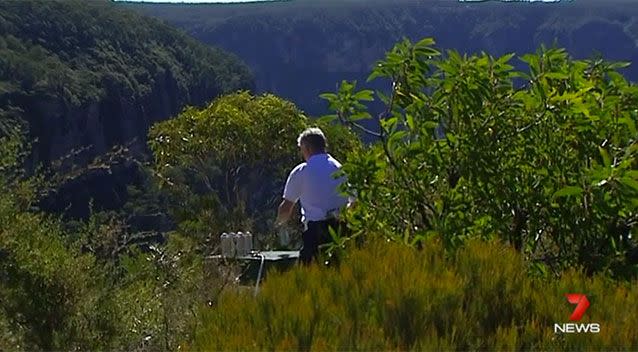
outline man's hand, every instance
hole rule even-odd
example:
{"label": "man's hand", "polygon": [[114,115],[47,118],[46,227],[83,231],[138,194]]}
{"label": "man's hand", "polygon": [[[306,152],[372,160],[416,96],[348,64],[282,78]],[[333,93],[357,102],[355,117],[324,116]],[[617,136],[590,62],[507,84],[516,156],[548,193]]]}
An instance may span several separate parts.
{"label": "man's hand", "polygon": [[277,218],[275,222],[275,227],[278,228],[282,227],[289,220],[292,215],[292,211],[294,210],[295,203],[288,200],[284,199],[280,205],[279,205]]}

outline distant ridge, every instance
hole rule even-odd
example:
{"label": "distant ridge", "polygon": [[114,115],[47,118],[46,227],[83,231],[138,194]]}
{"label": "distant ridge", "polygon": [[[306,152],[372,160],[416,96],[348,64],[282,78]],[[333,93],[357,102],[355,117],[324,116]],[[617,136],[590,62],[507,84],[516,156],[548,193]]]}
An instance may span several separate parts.
{"label": "distant ridge", "polygon": [[532,3],[536,2],[549,3],[570,2],[574,1],[572,0],[457,0],[460,2],[486,2],[490,1],[507,2],[528,2]]}
{"label": "distant ridge", "polygon": [[[258,3],[251,5],[186,5],[129,3],[125,6],[168,21],[203,42],[220,47],[237,55],[250,66],[255,75],[257,90],[271,92],[295,102],[308,114],[320,116],[327,113],[326,104],[316,97],[321,93],[335,90],[335,84],[343,79],[355,80],[364,85],[371,66],[395,43],[405,37],[415,41],[425,37],[434,37],[441,48],[470,53],[484,51],[494,55],[510,53],[523,54],[534,51],[542,44],[563,46],[576,58],[588,58],[597,53],[603,53],[605,58],[612,60],[638,62],[638,0],[584,0],[553,2],[426,0],[296,0],[279,3]],[[638,80],[638,65],[632,65],[623,72],[632,80]],[[384,88],[381,84],[373,88]]]}
{"label": "distant ridge", "polygon": [[124,3],[139,3],[156,4],[160,4],[193,5],[226,5],[247,4],[251,4],[267,2],[269,3],[276,2],[287,2],[293,0],[232,0],[228,1],[220,0],[112,0],[113,2]]}

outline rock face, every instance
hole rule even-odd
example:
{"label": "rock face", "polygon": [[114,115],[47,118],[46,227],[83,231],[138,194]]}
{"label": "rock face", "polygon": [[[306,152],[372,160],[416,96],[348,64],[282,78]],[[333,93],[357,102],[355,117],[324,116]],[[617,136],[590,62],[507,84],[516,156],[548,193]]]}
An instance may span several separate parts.
{"label": "rock face", "polygon": [[84,165],[93,158],[104,153],[114,146],[132,143],[137,150],[143,150],[148,128],[152,123],[174,116],[186,105],[201,105],[226,92],[253,88],[252,76],[247,67],[232,55],[215,48],[211,48],[160,22],[117,7],[108,1],[62,1],[27,0],[18,2],[10,1],[0,3],[0,53],[3,59],[0,65],[0,116],[10,111],[20,111],[18,115],[29,122],[29,132],[34,143],[32,163],[47,165],[63,157],[63,165]]}
{"label": "rock face", "polygon": [[[414,41],[426,37],[434,37],[439,47],[468,53],[482,51],[497,55],[513,52],[520,55],[534,51],[543,43],[551,46],[554,42],[567,49],[574,57],[587,58],[598,52],[608,59],[638,62],[638,2],[623,0],[596,1],[588,0],[554,3],[486,2],[474,3],[451,1],[375,0],[307,1],[302,0],[275,4],[174,6],[168,5],[131,5],[135,10],[164,19],[185,30],[196,38],[234,53],[248,63],[255,73],[257,90],[269,91],[293,101],[309,113],[319,115],[326,113],[326,104],[317,96],[321,93],[335,90],[335,84],[343,79],[356,79],[364,84],[372,64],[404,36]],[[632,79],[638,79],[638,63],[626,71]]]}
{"label": "rock face", "polygon": [[54,162],[61,171],[65,171],[72,167],[86,165],[96,157],[105,153],[115,146],[126,145],[131,151],[144,154],[148,130],[152,124],[176,115],[186,104],[201,105],[223,92],[218,90],[184,91],[180,90],[175,79],[169,71],[153,80],[153,88],[146,96],[134,97],[115,87],[107,88],[103,98],[77,107],[69,107],[61,99],[37,100],[25,105],[25,116],[29,122],[29,131],[34,141],[33,162],[48,165]]}
{"label": "rock face", "polygon": [[[89,199],[93,199],[97,209],[117,209],[127,200],[127,185],[139,183],[139,163],[149,157],[146,145],[148,129],[154,123],[174,116],[187,105],[203,105],[222,94],[239,90],[253,90],[254,82],[248,67],[233,55],[200,43],[183,33],[161,22],[118,7],[109,1],[51,0],[0,1],[0,118],[18,118],[26,121],[32,150],[26,166],[32,171],[41,166],[54,169],[62,179],[59,189],[41,203],[47,209],[62,211],[69,208],[71,215],[87,215]],[[125,146],[130,162],[111,165],[96,163],[95,159],[120,146]]]}

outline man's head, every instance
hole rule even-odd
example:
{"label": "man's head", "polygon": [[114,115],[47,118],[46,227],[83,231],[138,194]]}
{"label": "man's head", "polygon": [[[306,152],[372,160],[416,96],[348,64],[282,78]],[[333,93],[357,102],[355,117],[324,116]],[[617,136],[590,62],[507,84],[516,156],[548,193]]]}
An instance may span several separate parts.
{"label": "man's head", "polygon": [[324,153],[326,152],[327,143],[326,138],[322,131],[318,128],[308,128],[301,133],[297,139],[297,143],[301,150],[304,160],[308,160],[312,155]]}

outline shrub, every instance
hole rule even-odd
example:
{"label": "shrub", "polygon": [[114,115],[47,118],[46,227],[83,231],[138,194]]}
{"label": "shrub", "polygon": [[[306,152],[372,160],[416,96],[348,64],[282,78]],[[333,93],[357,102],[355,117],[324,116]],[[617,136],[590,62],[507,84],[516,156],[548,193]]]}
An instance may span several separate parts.
{"label": "shrub", "polygon": [[[368,150],[350,158],[344,169],[350,182],[350,192],[357,195],[359,202],[349,221],[358,234],[373,230],[394,240],[414,244],[430,236],[441,236],[447,248],[454,248],[473,235],[502,238],[529,257],[550,265],[557,270],[572,265],[583,265],[590,272],[612,269],[618,275],[636,275],[636,266],[625,260],[625,253],[632,250],[638,222],[638,109],[638,88],[617,72],[627,63],[610,63],[599,59],[574,60],[562,49],[542,47],[537,53],[521,56],[521,63],[526,69],[518,72],[510,63],[514,55],[495,57],[487,54],[463,55],[451,50],[444,55],[434,47],[432,38],[415,43],[401,42],[375,67],[369,79],[381,78],[391,81],[391,94],[376,93],[388,108],[376,117],[378,142]],[[335,114],[326,118],[337,118],[353,127],[363,128],[358,121],[372,116],[363,103],[374,98],[373,91],[356,91],[355,83],[344,82],[336,94],[324,94]]]}
{"label": "shrub", "polygon": [[[172,195],[173,215],[180,224],[182,232],[200,240],[210,233],[216,234],[231,230],[257,230],[261,233],[272,230],[267,225],[272,224],[288,172],[302,160],[295,140],[303,129],[315,124],[290,102],[269,94],[254,96],[245,91],[219,98],[203,109],[187,108],[176,118],[156,124],[150,131],[149,142],[155,158],[155,168],[162,188]],[[338,125],[319,123],[327,135],[331,153],[340,158],[359,146],[358,140],[354,134]]]}
{"label": "shrub", "polygon": [[73,226],[34,210],[37,196],[43,187],[40,178],[26,177],[21,165],[27,151],[20,126],[9,120],[0,120],[0,188],[12,191],[0,193],[0,350],[140,350],[176,350],[179,343],[193,335],[194,326],[198,320],[196,306],[212,296],[211,292],[203,292],[203,269],[193,241],[173,234],[164,246],[152,247],[143,253],[135,249],[135,245],[126,240],[128,235],[118,222],[108,214],[94,214],[88,222]]}
{"label": "shrub", "polygon": [[[638,348],[638,336],[633,333],[638,320],[638,316],[630,312],[638,311],[638,290],[635,284],[611,285],[605,276],[588,277],[577,271],[568,271],[561,279],[530,277],[524,257],[501,243],[471,240],[453,256],[443,249],[442,241],[428,240],[421,251],[393,243],[374,242],[361,249],[351,251],[338,268],[312,267],[298,267],[288,272],[269,276],[256,297],[250,292],[225,292],[217,306],[209,308],[193,345],[193,350],[394,350],[423,349],[496,350],[567,349],[572,350]],[[565,300],[564,293],[586,293],[592,304],[581,322],[598,322],[601,326],[600,334],[554,334],[554,323],[566,323],[574,307]]]}
{"label": "shrub", "polygon": [[97,346],[96,341],[104,339],[113,322],[102,318],[91,307],[102,303],[104,297],[96,286],[91,285],[92,281],[100,282],[102,277],[96,269],[94,258],[66,246],[61,228],[57,222],[43,215],[30,212],[34,199],[38,192],[36,178],[25,178],[20,165],[25,155],[23,134],[20,126],[5,119],[0,127],[0,187],[11,192],[0,192],[0,348],[9,350],[22,349],[30,350],[38,347],[45,350],[65,348],[72,349],[91,349]]}

